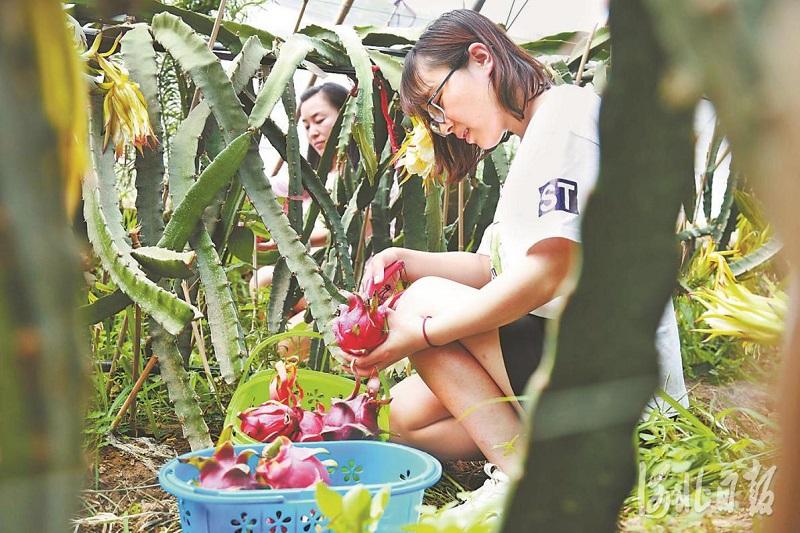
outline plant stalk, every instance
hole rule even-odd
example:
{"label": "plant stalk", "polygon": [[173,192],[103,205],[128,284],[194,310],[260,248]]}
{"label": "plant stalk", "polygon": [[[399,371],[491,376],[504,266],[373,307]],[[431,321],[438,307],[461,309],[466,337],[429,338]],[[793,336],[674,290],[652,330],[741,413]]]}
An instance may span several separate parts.
{"label": "plant stalk", "polygon": [[[141,342],[142,324],[142,315],[140,306],[134,305],[135,319],[134,335],[133,344],[132,371],[132,381],[137,382],[140,374]],[[137,405],[136,400],[134,396],[130,409],[130,414],[129,425],[134,435],[137,433],[136,420]]]}
{"label": "plant stalk", "polygon": [[151,372],[158,359],[157,355],[153,354],[149,359],[142,373],[139,377],[125,401],[116,416],[111,425],[109,432],[115,431],[119,425],[125,413],[134,401],[136,396],[141,389],[145,381]]}
{"label": "plant stalk", "polygon": [[123,343],[124,343],[128,327],[128,316],[127,313],[124,317],[113,356],[111,362],[110,369],[108,375],[108,379],[106,383],[106,396],[110,395],[112,384],[113,386],[113,377],[117,369],[119,359]]}
{"label": "plant stalk", "polygon": [[[227,0],[220,0],[217,16],[208,42],[208,49],[213,51],[214,45],[216,41],[222,21],[224,16],[224,12]],[[190,106],[190,112],[199,103],[200,95],[199,89],[196,89],[193,96],[192,102]]]}

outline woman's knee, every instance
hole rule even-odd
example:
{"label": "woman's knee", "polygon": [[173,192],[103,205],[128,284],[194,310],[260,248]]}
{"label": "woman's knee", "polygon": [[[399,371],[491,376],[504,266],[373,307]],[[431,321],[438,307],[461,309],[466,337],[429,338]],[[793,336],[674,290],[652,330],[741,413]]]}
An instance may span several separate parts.
{"label": "woman's knee", "polygon": [[392,432],[402,435],[407,435],[449,415],[447,411],[418,375],[412,375],[395,385],[390,392],[392,399],[389,412],[390,428]]}
{"label": "woman's knee", "polygon": [[398,309],[412,309],[416,312],[427,313],[431,313],[435,311],[445,299],[445,295],[450,291],[454,290],[454,286],[460,285],[440,277],[428,276],[414,281],[405,291],[398,301],[397,305]]}

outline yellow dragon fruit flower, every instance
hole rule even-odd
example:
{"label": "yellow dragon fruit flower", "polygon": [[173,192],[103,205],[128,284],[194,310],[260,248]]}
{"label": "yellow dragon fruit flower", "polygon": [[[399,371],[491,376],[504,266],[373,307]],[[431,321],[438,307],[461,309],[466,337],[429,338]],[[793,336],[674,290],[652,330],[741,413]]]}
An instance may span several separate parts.
{"label": "yellow dragon fruit flower", "polygon": [[780,342],[784,327],[784,321],[788,306],[788,297],[783,291],[776,289],[771,297],[757,295],[736,281],[724,257],[717,265],[717,281],[713,288],[703,288],[690,295],[707,309],[697,320],[705,322],[708,327],[695,329],[695,331],[710,334],[709,339],[720,336],[736,337],[745,341],[762,344],[774,345]]}
{"label": "yellow dragon fruit flower", "polygon": [[709,239],[701,242],[698,250],[692,259],[686,274],[686,280],[689,286],[693,288],[699,286],[707,285],[713,276],[713,285],[718,285],[726,280],[726,276],[725,269],[728,263],[726,257],[735,255],[735,251],[717,251],[714,242]]}
{"label": "yellow dragon fruit flower", "polygon": [[103,80],[97,84],[105,93],[103,111],[105,132],[104,141],[104,150],[111,140],[114,144],[116,157],[120,157],[126,143],[132,143],[141,153],[144,146],[150,146],[157,141],[150,122],[146,101],[137,83],[129,79],[128,72],[109,57],[116,51],[120,38],[117,38],[111,48],[106,52],[98,52],[103,35],[98,35],[90,48],[85,55],[86,59],[93,60],[99,65]]}
{"label": "yellow dragon fruit flower", "polygon": [[59,157],[64,178],[64,194],[67,211],[70,215],[77,206],[80,196],[80,180],[88,164],[88,152],[87,145],[88,131],[86,87],[83,67],[67,27],[67,16],[64,12],[61,3],[50,0],[16,0],[7,9],[21,13],[25,29],[21,32],[30,35],[35,49],[40,92],[45,113],[56,132]]}
{"label": "yellow dragon fruit flower", "polygon": [[432,139],[422,120],[415,117],[411,117],[413,127],[395,156],[395,167],[406,175],[406,179],[414,174],[420,176],[426,184],[434,179],[433,174],[435,159]]}

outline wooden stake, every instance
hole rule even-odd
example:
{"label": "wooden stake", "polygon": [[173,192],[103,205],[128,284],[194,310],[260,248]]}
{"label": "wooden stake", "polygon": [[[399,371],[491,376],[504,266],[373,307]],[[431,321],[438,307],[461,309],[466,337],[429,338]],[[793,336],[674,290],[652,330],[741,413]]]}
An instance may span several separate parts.
{"label": "wooden stake", "polygon": [[151,372],[158,359],[156,355],[152,355],[148,361],[142,373],[123,404],[112,423],[109,431],[112,432],[117,429],[125,413],[128,409],[138,393],[141,389],[145,381]]}
{"label": "wooden stake", "polygon": [[[135,304],[135,322],[133,344],[132,371],[132,378],[136,383],[140,374],[140,358],[141,344],[142,322],[142,317],[141,308]],[[135,396],[130,407],[130,411],[129,426],[135,435],[137,431],[136,424],[136,418],[137,404]]]}
{"label": "wooden stake", "polygon": [[294,28],[293,33],[296,33],[299,29],[302,20],[307,6],[309,1],[310,0],[304,0],[302,5]]}

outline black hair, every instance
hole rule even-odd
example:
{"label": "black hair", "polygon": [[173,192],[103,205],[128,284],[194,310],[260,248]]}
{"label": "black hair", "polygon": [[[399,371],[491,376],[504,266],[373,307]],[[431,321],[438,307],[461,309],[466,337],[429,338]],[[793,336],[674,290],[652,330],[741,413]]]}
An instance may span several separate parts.
{"label": "black hair", "polygon": [[[332,107],[341,112],[344,106],[350,93],[348,89],[339,84],[331,82],[327,82],[320,85],[310,87],[303,92],[300,97],[297,111],[298,115],[303,103],[318,94],[322,94]],[[313,168],[317,168],[320,161],[320,156],[313,147],[309,145],[306,158]],[[357,148],[351,144],[348,148],[348,155],[351,160],[351,164],[355,167],[358,161],[358,155]],[[324,183],[326,176],[321,176]]]}

